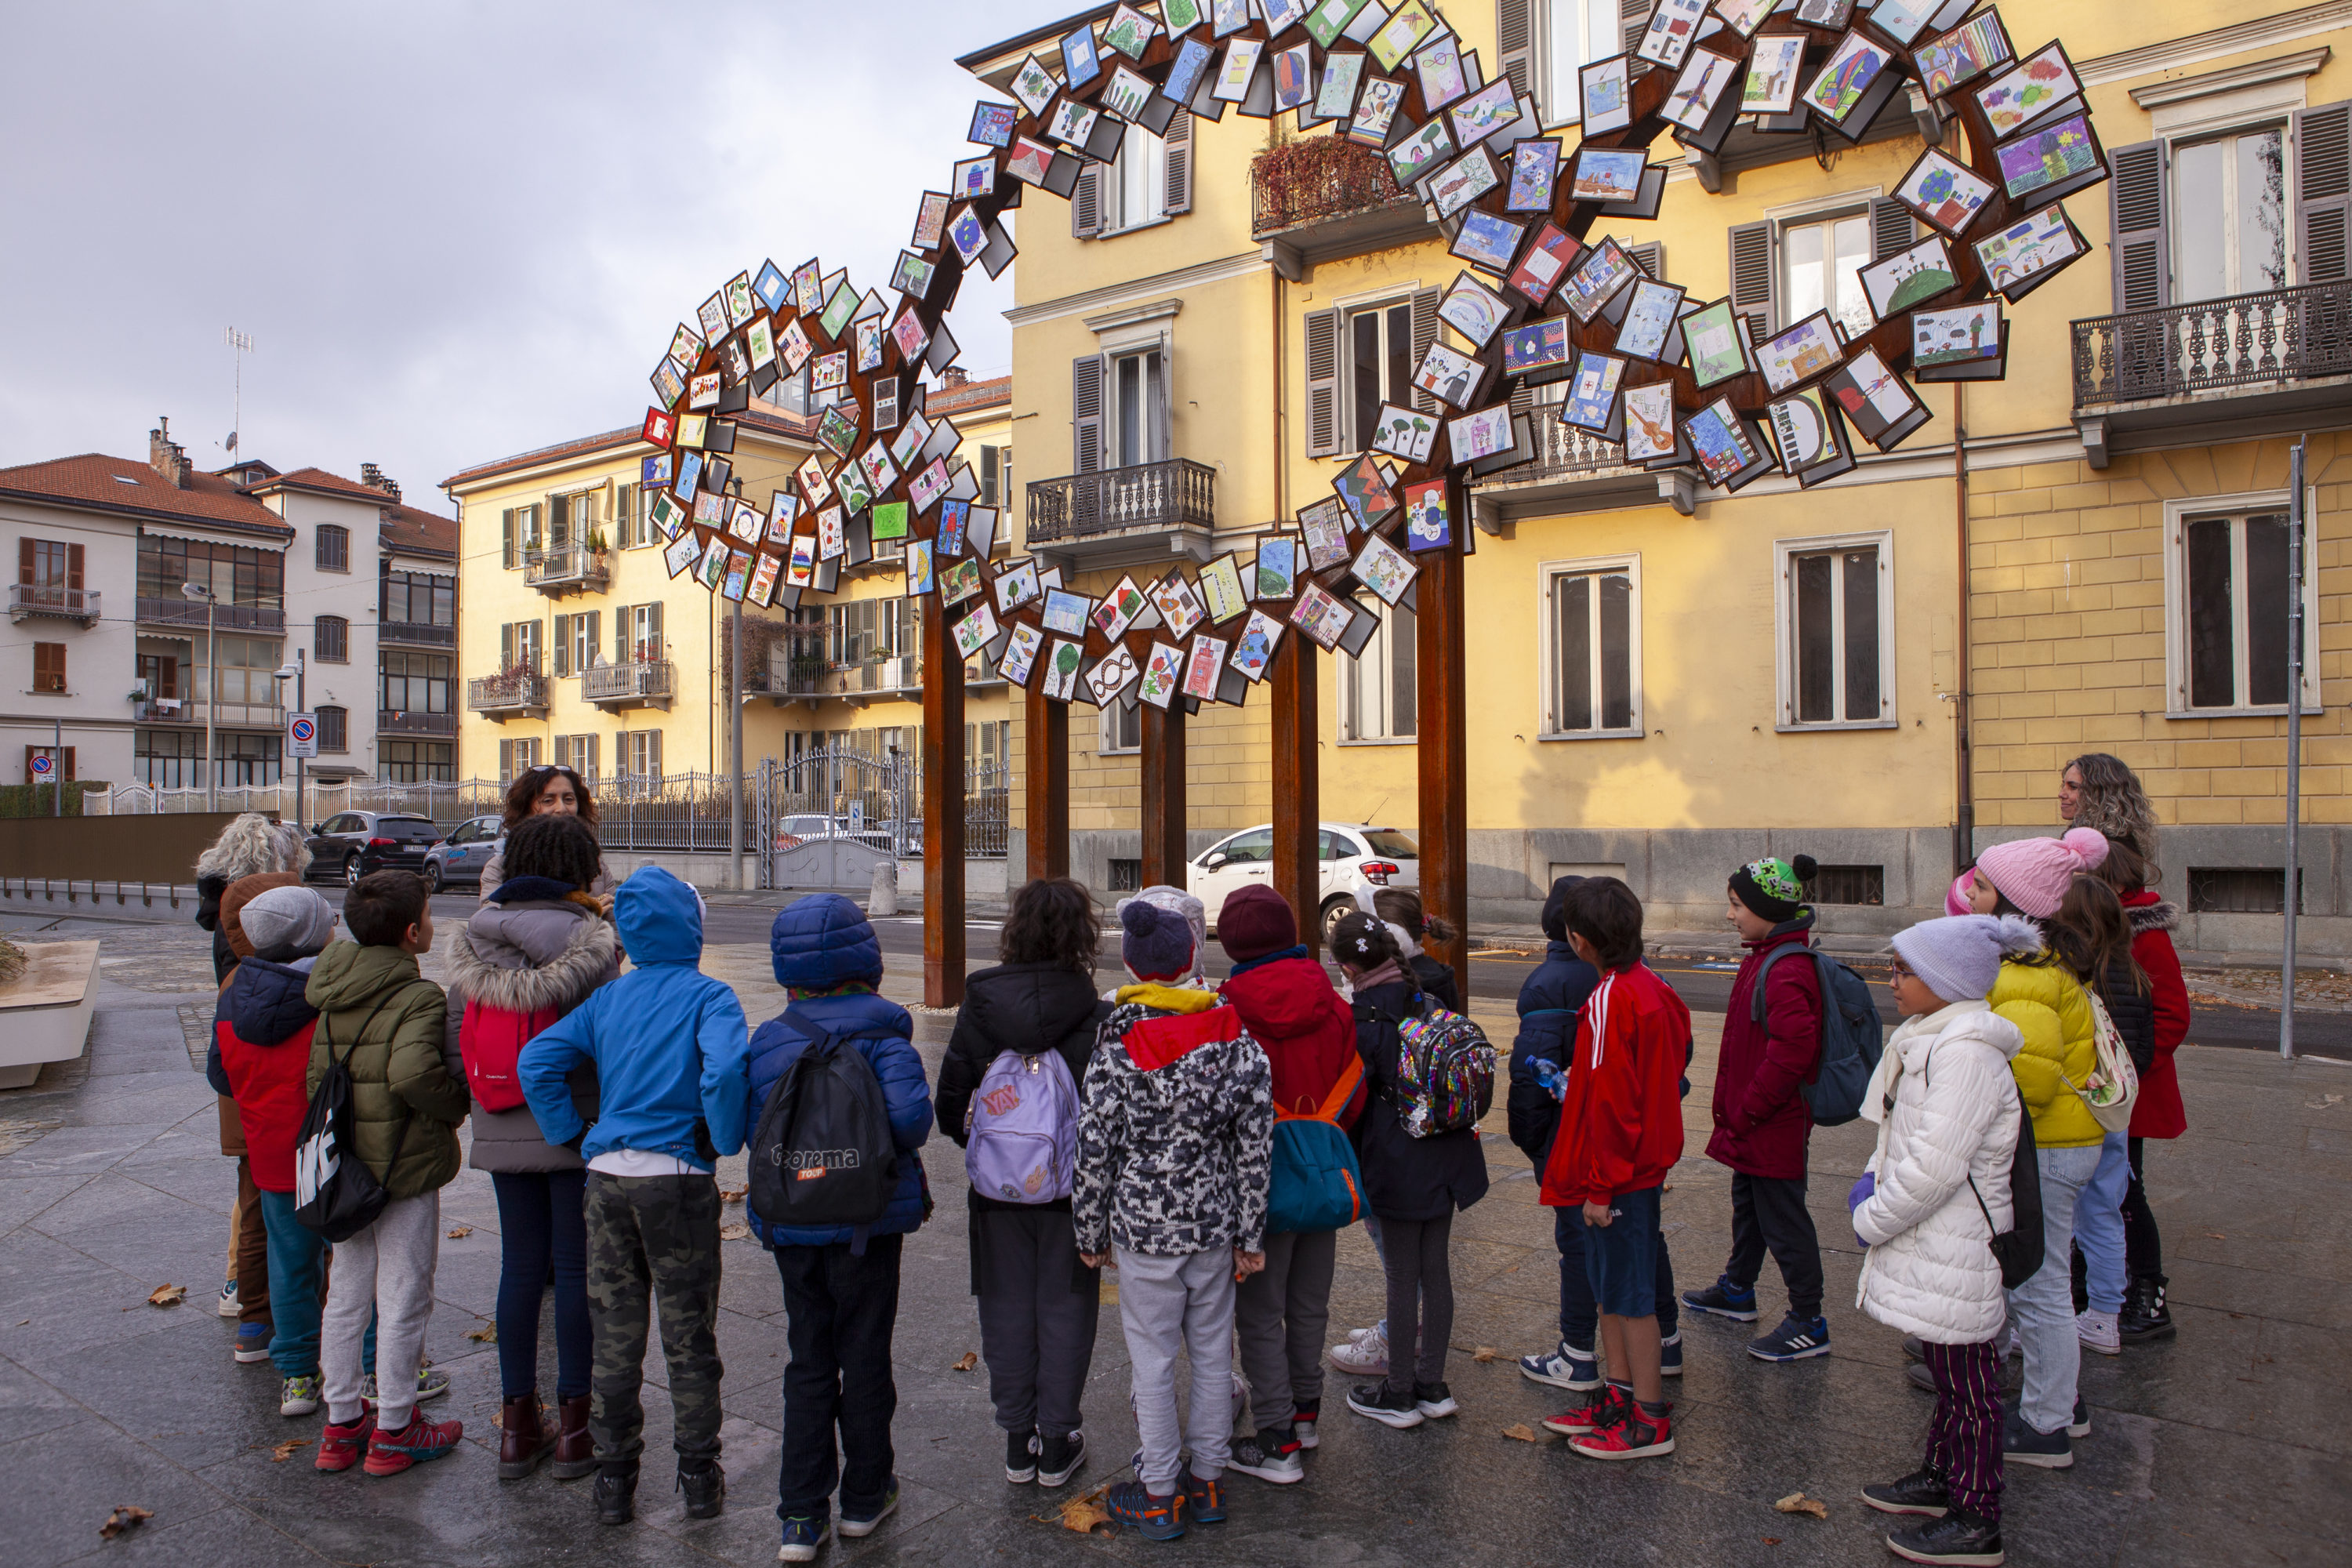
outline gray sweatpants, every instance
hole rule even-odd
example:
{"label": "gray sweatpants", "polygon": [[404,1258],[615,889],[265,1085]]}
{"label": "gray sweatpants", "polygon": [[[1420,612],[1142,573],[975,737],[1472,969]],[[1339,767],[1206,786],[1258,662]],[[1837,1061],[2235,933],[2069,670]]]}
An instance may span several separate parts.
{"label": "gray sweatpants", "polygon": [[1047,1437],[1064,1437],[1082,1426],[1082,1401],[1098,1323],[1099,1278],[1079,1263],[1070,1211],[1039,1208],[972,1210],[973,1284],[997,1426],[1010,1432],[1036,1431]]}
{"label": "gray sweatpants", "polygon": [[[1180,1257],[1154,1257],[1115,1248],[1121,1317],[1131,1365],[1131,1399],[1142,1454],[1139,1477],[1152,1495],[1166,1496],[1176,1490],[1185,1468],[1184,1454],[1190,1448],[1192,1472],[1203,1480],[1221,1478],[1229,1461],[1233,1419],[1232,1351],[1235,1292],[1233,1253],[1228,1247]],[[1175,1365],[1180,1348],[1190,1362],[1191,1393],[1187,1415],[1180,1426]]]}
{"label": "gray sweatpants", "polygon": [[1292,1422],[1297,1405],[1319,1403],[1323,1384],[1323,1342],[1335,1270],[1336,1231],[1268,1234],[1265,1238],[1265,1268],[1238,1286],[1235,1309],[1241,1362],[1252,1391],[1252,1421],[1258,1430],[1282,1427]]}
{"label": "gray sweatpants", "polygon": [[363,1344],[372,1312],[377,1323],[378,1427],[388,1433],[406,1427],[413,1414],[425,1330],[431,1314],[439,1230],[438,1191],[388,1203],[374,1223],[335,1247],[320,1332],[320,1361],[330,1420],[341,1426],[358,1420],[363,1408],[361,1397]]}

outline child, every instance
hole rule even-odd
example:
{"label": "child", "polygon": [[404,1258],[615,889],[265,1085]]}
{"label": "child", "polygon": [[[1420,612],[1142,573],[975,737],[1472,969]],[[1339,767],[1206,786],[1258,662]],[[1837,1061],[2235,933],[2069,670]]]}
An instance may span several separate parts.
{"label": "child", "polygon": [[[715,1332],[720,1268],[715,1159],[741,1149],[747,1116],[746,1021],[731,989],[700,974],[703,905],[698,893],[664,869],[648,867],[635,873],[615,893],[614,923],[631,968],[525,1045],[517,1069],[529,1107],[548,1142],[572,1146],[587,1159],[583,1199],[593,1357],[590,1423],[598,1468],[593,1499],[600,1521],[615,1526],[631,1521],[643,1444],[642,1368],[651,1312],[658,1310],[670,1385],[678,1478],[688,1518],[714,1518],[723,1507],[724,1475],[719,1465],[721,1366]],[[574,1108],[571,1073],[583,1063],[593,1064],[600,1100],[593,1126]]]}
{"label": "child", "polygon": [[[2117,1029],[2137,1074],[2154,1066],[2156,1018],[2148,978],[2133,957],[2131,924],[2114,889],[2097,876],[2074,878],[2053,922],[2076,942],[2085,983],[2102,1001]],[[2074,1264],[2077,1336],[2084,1347],[2105,1355],[2120,1355],[2119,1317],[2126,1290],[2125,1232],[2122,1213],[2130,1181],[2126,1132],[2109,1129],[2104,1132],[2097,1169],[2075,1202]]]}
{"label": "child", "polygon": [[1580,1212],[1589,1281],[1599,1308],[1598,1330],[1612,1370],[1631,1386],[1612,1383],[1597,1401],[1545,1422],[1587,1458],[1619,1459],[1665,1455],[1674,1449],[1671,1407],[1664,1399],[1656,1283],[1661,1188],[1683,1149],[1679,1084],[1692,1038],[1687,1007],[1667,984],[1642,963],[1642,906],[1623,881],[1606,877],[1589,879],[1570,894],[1566,922],[1571,946],[1601,977],[1582,1011],[1565,1088],[1559,1127],[1542,1177],[1541,1202]]}
{"label": "child", "polygon": [[[232,1084],[223,1064],[218,1023],[237,966],[255,953],[253,944],[241,930],[244,905],[269,889],[301,886],[302,878],[294,871],[265,870],[221,881],[198,917],[213,930],[220,992],[216,1004],[215,1037],[207,1049],[206,1079],[217,1095],[221,1152],[237,1161],[238,1201],[231,1215],[230,1279],[243,1284],[224,1289],[219,1309],[221,1315],[239,1321],[233,1354],[239,1364],[269,1360],[275,1331],[268,1280],[267,1230],[252,1163]],[[223,835],[229,839],[246,817],[241,816]],[[269,828],[267,819],[247,813],[263,828]]]}
{"label": "child", "polygon": [[1423,952],[1423,941],[1444,944],[1453,942],[1460,933],[1446,921],[1427,916],[1418,890],[1407,888],[1360,886],[1354,896],[1360,908],[1392,927],[1405,964],[1423,992],[1449,1011],[1462,1012],[1463,1006],[1453,966]]}
{"label": "child", "polygon": [[[320,1015],[311,1041],[305,1094],[312,1095],[332,1062],[343,1062],[352,1078],[353,1143],[344,1155],[359,1159],[382,1185],[388,1200],[376,1220],[337,1246],[321,1329],[320,1359],[328,1417],[315,1462],[320,1469],[343,1470],[362,1458],[368,1475],[387,1476],[452,1452],[462,1434],[461,1422],[430,1423],[415,1408],[424,1334],[431,1314],[439,1230],[438,1190],[457,1176],[461,1153],[456,1129],[471,1106],[461,1066],[444,1056],[446,996],[438,985],[421,978],[416,960],[433,944],[432,917],[424,881],[407,871],[385,870],[362,877],[346,898],[342,914],[352,941],[328,945],[313,967],[306,990],[308,1004]],[[378,1405],[372,1415],[362,1400],[362,1369],[371,1314],[377,1331]]]}
{"label": "child", "polygon": [[2126,1150],[2130,1176],[2122,1210],[2126,1284],[2118,1327],[2122,1343],[2134,1344],[2171,1338],[2177,1331],[2164,1300],[2168,1282],[2163,1273],[2160,1235],[2142,1182],[2143,1144],[2148,1139],[2167,1140],[2179,1137],[2187,1126],[2173,1056],[2189,1030],[2191,1014],[2179,960],[2170,933],[2178,923],[2178,910],[2155,891],[2156,868],[2126,840],[2111,838],[2108,855],[2096,874],[2117,892],[2132,928],[2131,956],[2148,979],[2153,1023],[2152,1058],[2140,1070],[2140,1086],[2128,1130]]}
{"label": "child", "polygon": [[[1282,895],[1263,884],[1244,886],[1227,899],[1220,913],[1219,939],[1234,965],[1221,994],[1267,1055],[1274,1107],[1279,1114],[1314,1115],[1357,1066],[1356,1026],[1351,1012],[1300,942],[1297,915]],[[1321,1345],[1336,1265],[1336,1230],[1272,1233],[1265,1237],[1265,1268],[1240,1283],[1236,1309],[1242,1362],[1252,1391],[1252,1432],[1236,1442],[1230,1468],[1279,1485],[1304,1479],[1300,1450],[1316,1443],[1322,1388]],[[1339,1107],[1335,1117],[1341,1129],[1353,1129],[1362,1113],[1366,1090],[1359,1080]]]}
{"label": "child", "polygon": [[[557,1479],[578,1479],[596,1468],[589,1422],[592,1344],[586,1282],[585,1164],[575,1149],[549,1142],[513,1081],[514,1063],[534,1031],[571,1010],[618,973],[620,946],[593,889],[601,853],[593,831],[576,816],[551,814],[518,822],[504,848],[505,879],[452,938],[446,1032],[458,1042],[478,1088],[487,1073],[506,1090],[498,1111],[476,1100],[469,1164],[490,1173],[500,1221],[500,1268],[496,1310],[503,1405],[499,1428],[499,1479],[522,1479],[552,1452]],[[537,1384],[541,1303],[551,1278],[554,1292],[559,1430],[542,1430]],[[593,1123],[597,1111],[595,1071],[583,1062],[569,1075],[572,1103],[583,1121]]]}
{"label": "child", "polygon": [[[1112,1485],[1103,1504],[1116,1520],[1159,1542],[1181,1537],[1190,1518],[1212,1523],[1226,1517],[1222,1485],[1233,1418],[1231,1365],[1235,1281],[1262,1269],[1273,1117],[1269,1063],[1235,1011],[1211,992],[1179,984],[1197,970],[1196,934],[1185,916],[1138,897],[1120,907],[1121,959],[1135,983],[1119,988],[1085,1077],[1073,1214],[1077,1246],[1088,1268],[1116,1260],[1140,1449],[1137,1479]],[[1174,1363],[1180,1348],[1191,1363],[1191,1408],[1180,1440]]]}
{"label": "child", "polygon": [[1999,1563],[2002,1461],[1997,1337],[2005,1318],[2000,1270],[1990,1239],[2013,1224],[2010,1170],[2018,1138],[2019,1096],[2009,1066],[2024,1044],[2020,1030],[1984,1002],[2005,954],[2034,952],[2040,940],[2025,921],[1972,915],[1922,922],[1894,938],[1893,990],[1903,1021],[1891,1037],[1863,1103],[1862,1116],[1881,1123],[1875,1150],[1849,1198],[1856,1239],[1865,1247],[1856,1302],[1874,1319],[1918,1337],[1938,1394],[1923,1467],[1897,1481],[1864,1488],[1864,1501],[1885,1513],[1928,1516],[1929,1521],[1885,1538],[1896,1555],[1917,1563]]}
{"label": "child", "polygon": [[[1040,1202],[1007,1201],[973,1186],[968,1201],[971,1278],[997,1424],[1006,1432],[1006,1478],[1013,1484],[1065,1485],[1085,1462],[1081,1404],[1098,1324],[1100,1277],[1079,1261],[1068,1195]],[[1068,1075],[1072,1113],[1100,1023],[1110,1010],[1092,990],[1099,932],[1093,899],[1084,885],[1064,877],[1028,880],[1015,892],[1001,936],[1001,964],[971,973],[940,1070],[935,1105],[940,1127],[961,1146],[968,1146],[973,1098],[1000,1054],[1055,1052]]]}
{"label": "child", "polygon": [[[1559,1091],[1574,1047],[1579,1014],[1601,977],[1595,969],[1574,952],[1566,926],[1568,899],[1584,877],[1568,876],[1555,879],[1539,917],[1548,942],[1546,956],[1522,984],[1517,1003],[1519,1026],[1511,1054],[1507,1109],[1509,1136],[1542,1175],[1562,1112]],[[1603,1384],[1597,1360],[1597,1309],[1586,1269],[1581,1219],[1576,1212],[1564,1206],[1555,1211],[1555,1245],[1559,1255],[1560,1337],[1557,1349],[1519,1358],[1521,1374],[1531,1381],[1580,1393],[1597,1393]],[[1667,1250],[1658,1247],[1654,1299],[1658,1307],[1663,1376],[1679,1376],[1683,1369],[1676,1296]]]}
{"label": "child", "polygon": [[[1807,1153],[1812,1118],[1801,1089],[1819,1071],[1823,1026],[1822,989],[1815,962],[1808,956],[1773,958],[1784,949],[1807,950],[1815,916],[1803,901],[1803,884],[1816,869],[1812,858],[1800,855],[1792,862],[1769,857],[1740,867],[1729,878],[1727,916],[1748,950],[1727,1002],[1713,1100],[1714,1131],[1706,1152],[1711,1159],[1732,1169],[1732,1247],[1723,1273],[1712,1287],[1682,1296],[1685,1308],[1752,1324],[1758,1316],[1754,1287],[1768,1247],[1779,1265],[1789,1296],[1788,1314],[1776,1331],[1748,1343],[1748,1352],[1758,1360],[1784,1363],[1830,1353],[1829,1328],[1821,1312],[1823,1279],[1819,1243],[1806,1203]],[[1751,1001],[1759,984],[1765,990],[1764,1018],[1755,1021]]]}
{"label": "child", "polygon": [[864,914],[846,898],[826,893],[802,898],[777,913],[770,935],[773,973],[791,999],[784,1013],[762,1025],[750,1045],[749,1108],[763,1107],[815,1034],[829,1034],[860,1052],[880,1086],[897,1161],[895,1188],[882,1217],[866,1227],[800,1228],[773,1225],[746,1205],[754,1236],[772,1250],[782,1281],[790,1352],[784,1378],[784,1426],[780,1476],[781,1562],[811,1562],[833,1528],[831,1502],[838,1477],[842,1537],[869,1535],[899,1502],[890,1428],[898,1400],[890,1363],[904,1236],[920,1227],[931,1207],[919,1151],[933,1125],[926,1069],[911,1043],[912,1019],[904,1008],[877,994],[884,969],[878,939]]}

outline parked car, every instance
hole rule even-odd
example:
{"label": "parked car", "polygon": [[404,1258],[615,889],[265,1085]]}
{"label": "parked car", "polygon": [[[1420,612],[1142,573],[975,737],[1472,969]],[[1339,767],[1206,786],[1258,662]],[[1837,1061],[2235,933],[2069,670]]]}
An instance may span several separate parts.
{"label": "parked car", "polygon": [[[1359,885],[1418,887],[1418,854],[1416,841],[1395,828],[1361,824],[1322,822],[1320,827],[1318,917],[1325,942],[1339,917],[1355,907],[1353,894]],[[1257,883],[1272,886],[1273,826],[1260,825],[1235,834],[1212,847],[1187,865],[1187,889],[1202,901],[1212,931],[1225,899],[1243,886]]]}
{"label": "parked car", "polygon": [[425,875],[428,849],[442,839],[442,829],[427,816],[347,810],[312,827],[307,845],[313,858],[307,875],[335,878],[349,886],[369,873],[391,868]]}
{"label": "parked car", "polygon": [[479,888],[484,868],[503,840],[502,816],[488,815],[467,819],[426,851],[424,875],[436,894],[451,885],[468,884]]}

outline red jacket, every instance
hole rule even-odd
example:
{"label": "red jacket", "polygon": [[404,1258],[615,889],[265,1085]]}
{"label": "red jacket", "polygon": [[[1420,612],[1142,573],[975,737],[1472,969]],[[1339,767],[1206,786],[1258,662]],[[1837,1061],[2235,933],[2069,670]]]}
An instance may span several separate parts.
{"label": "red jacket", "polygon": [[216,1008],[215,1037],[225,1075],[230,1082],[257,1187],[271,1193],[295,1191],[295,1149],[310,1102],[307,1077],[318,1014],[304,996],[310,976],[304,970],[248,956],[243,960],[224,986]]}
{"label": "red jacket", "polygon": [[[1340,998],[1319,965],[1303,957],[1279,959],[1234,973],[1221,987],[1221,995],[1239,1013],[1251,1037],[1263,1047],[1271,1066],[1274,1106],[1277,1114],[1314,1113],[1342,1074],[1357,1058],[1356,1027],[1350,1005]],[[1339,1126],[1350,1130],[1363,1110],[1363,1091],[1360,1089],[1339,1116]]]}
{"label": "red jacket", "polygon": [[1706,1150],[1710,1158],[1738,1172],[1761,1178],[1796,1179],[1805,1176],[1811,1118],[1800,1087],[1818,1073],[1822,1041],[1822,1003],[1818,968],[1811,958],[1781,958],[1767,978],[1766,1015],[1760,1025],[1751,1017],[1753,989],[1767,956],[1780,947],[1810,945],[1810,919],[1750,943],[1727,1003],[1712,1102],[1714,1131]]}
{"label": "red jacket", "polygon": [[2175,1050],[2186,1036],[2191,1017],[2180,964],[2169,933],[2177,922],[2177,911],[2153,889],[2144,888],[2121,899],[2134,929],[2132,954],[2150,981],[2155,1021],[2155,1057],[2143,1078],[2128,1129],[2130,1137],[2170,1139],[2179,1137],[2187,1126],[2174,1061]]}
{"label": "red jacket", "polygon": [[1541,1178],[1540,1199],[1548,1206],[1574,1206],[1660,1185],[1681,1155],[1684,1145],[1680,1081],[1692,1036],[1688,1008],[1669,984],[1639,962],[1604,976],[1582,1008],[1563,1099],[1560,1123]]}

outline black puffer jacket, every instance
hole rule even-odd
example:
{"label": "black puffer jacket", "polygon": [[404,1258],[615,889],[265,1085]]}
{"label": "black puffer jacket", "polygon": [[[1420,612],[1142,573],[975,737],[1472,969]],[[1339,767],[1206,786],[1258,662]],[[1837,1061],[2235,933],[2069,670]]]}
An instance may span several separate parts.
{"label": "black puffer jacket", "polygon": [[1378,1218],[1427,1222],[1472,1205],[1486,1193],[1489,1179],[1475,1128],[1465,1128],[1424,1138],[1414,1138],[1404,1130],[1397,1098],[1401,1038],[1395,1022],[1413,1008],[1416,987],[1400,981],[1355,991],[1358,1046],[1371,1089],[1365,1113],[1353,1132],[1364,1182],[1366,1205]]}
{"label": "black puffer jacket", "polygon": [[2131,960],[2124,958],[2109,963],[2095,989],[2123,1037],[2137,1074],[2145,1078],[2154,1062],[2156,1024],[2153,990],[2143,979],[2139,987],[2135,988]]}
{"label": "black puffer jacket", "polygon": [[1524,981],[1517,998],[1518,1028],[1510,1055],[1507,1111],[1508,1136],[1541,1172],[1560,1119],[1560,1103],[1538,1080],[1532,1063],[1541,1058],[1566,1070],[1573,1050],[1580,1009],[1599,983],[1598,970],[1577,956],[1566,941],[1550,941],[1543,962]]}
{"label": "black puffer jacket", "polygon": [[[966,1144],[970,1100],[996,1057],[1008,1049],[1028,1056],[1049,1048],[1060,1053],[1075,1085],[1082,1085],[1099,1025],[1111,1007],[1096,994],[1090,975],[1051,963],[1003,964],[976,972],[967,978],[965,997],[940,1066],[933,1098],[937,1125],[961,1146]],[[1010,1207],[1069,1209],[1067,1197],[1047,1205],[1007,1205],[974,1191],[970,1199],[974,1210]]]}

